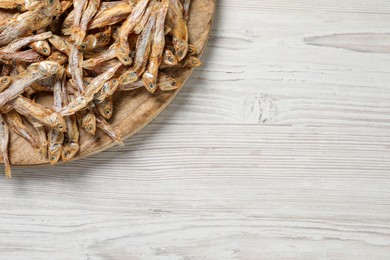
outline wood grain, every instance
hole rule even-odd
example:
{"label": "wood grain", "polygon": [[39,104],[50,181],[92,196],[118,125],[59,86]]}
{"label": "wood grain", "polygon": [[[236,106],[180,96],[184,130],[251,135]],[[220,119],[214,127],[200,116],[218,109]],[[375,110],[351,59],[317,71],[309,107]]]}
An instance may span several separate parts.
{"label": "wood grain", "polygon": [[369,34],[373,36],[365,48],[373,45],[378,35],[389,34],[390,2],[381,0],[279,1],[219,0],[209,43],[202,60],[206,65],[195,71],[192,77],[167,109],[150,124],[127,141],[125,147],[116,147],[88,158],[56,167],[14,168],[12,181],[0,180],[0,259],[84,259],[88,260],[169,259],[344,259],[362,260],[371,259],[390,259],[390,118],[390,58],[388,54],[370,50],[364,52],[351,50],[356,41],[339,49],[334,38],[325,46],[308,44],[305,39],[323,36]]}

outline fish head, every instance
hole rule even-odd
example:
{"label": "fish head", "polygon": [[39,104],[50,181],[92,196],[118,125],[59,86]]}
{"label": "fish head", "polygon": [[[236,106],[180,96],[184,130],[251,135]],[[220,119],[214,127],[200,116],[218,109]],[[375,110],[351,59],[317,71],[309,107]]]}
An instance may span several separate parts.
{"label": "fish head", "polygon": [[130,56],[130,48],[128,42],[123,40],[119,40],[114,46],[117,57],[121,63],[127,66],[131,65],[133,62],[133,60]]}
{"label": "fish head", "polygon": [[99,112],[104,118],[108,120],[112,117],[113,113],[113,105],[112,98],[113,97],[109,96],[102,102],[97,104],[97,107]]}
{"label": "fish head", "polygon": [[128,71],[122,74],[119,78],[119,84],[124,85],[136,82],[139,78],[138,74],[133,70],[128,70]]}
{"label": "fish head", "polygon": [[40,72],[44,75],[48,77],[52,75],[56,74],[62,70],[62,66],[56,62],[50,61],[46,61],[38,63],[38,68]]}
{"label": "fish head", "polygon": [[179,61],[183,60],[186,55],[188,51],[188,43],[186,41],[177,39],[174,37],[172,42],[176,53],[177,58]]}
{"label": "fish head", "polygon": [[46,41],[40,41],[36,43],[37,47],[36,51],[40,54],[44,56],[50,56],[51,52],[51,49],[49,43]]}
{"label": "fish head", "polygon": [[58,143],[54,143],[56,144],[51,145],[48,152],[49,154],[49,158],[50,164],[54,165],[55,164],[58,162],[61,157],[62,151],[62,145]]}
{"label": "fish head", "polygon": [[191,55],[196,55],[198,54],[198,50],[196,46],[192,44],[189,44],[188,47],[188,54]]}
{"label": "fish head", "polygon": [[81,125],[84,130],[88,133],[92,135],[95,135],[96,131],[96,116],[92,113],[88,113],[82,118],[82,122]]}
{"label": "fish head", "polygon": [[164,74],[163,74],[159,76],[158,81],[158,85],[161,90],[166,91],[174,90],[178,88],[179,86],[175,78],[169,76]]}
{"label": "fish head", "polygon": [[49,120],[54,129],[60,132],[66,132],[66,123],[64,119],[59,113],[55,112],[53,112],[50,116]]}
{"label": "fish head", "polygon": [[123,64],[127,66],[131,65],[133,62],[133,60],[129,55],[117,54],[117,57],[119,61]]}
{"label": "fish head", "polygon": [[79,48],[81,51],[85,51],[94,49],[97,43],[97,39],[91,35],[89,35],[85,37],[83,42],[82,43]]}
{"label": "fish head", "polygon": [[68,60],[66,55],[65,55],[58,51],[54,51],[47,60],[47,61],[51,61],[56,62],[61,65],[62,65],[66,64],[67,60]]}
{"label": "fish head", "polygon": [[56,16],[61,14],[62,10],[62,8],[60,0],[44,0],[45,7],[44,14],[48,16]]}
{"label": "fish head", "polygon": [[178,64],[178,61],[176,57],[172,51],[168,49],[164,51],[163,59],[165,64],[167,64],[171,66],[174,66]]}
{"label": "fish head", "polygon": [[76,155],[80,148],[78,143],[73,142],[71,142],[67,144],[63,147],[62,154],[62,159],[64,162],[68,161]]}
{"label": "fish head", "polygon": [[155,93],[155,92],[157,89],[156,81],[151,73],[147,71],[143,75],[143,81],[146,88],[150,93]]}

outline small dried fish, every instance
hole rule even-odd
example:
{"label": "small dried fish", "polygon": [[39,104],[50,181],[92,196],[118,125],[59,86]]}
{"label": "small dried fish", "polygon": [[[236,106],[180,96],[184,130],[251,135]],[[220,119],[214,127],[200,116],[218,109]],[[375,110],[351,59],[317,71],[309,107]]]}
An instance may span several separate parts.
{"label": "small dried fish", "polygon": [[55,129],[61,132],[66,132],[66,124],[64,118],[58,113],[50,109],[46,108],[39,104],[34,102],[31,100],[22,96],[20,96],[9,102],[9,106],[16,110],[20,114],[26,117],[31,117],[35,119],[39,122],[50,127]]}
{"label": "small dried fish", "polygon": [[99,56],[83,61],[81,65],[83,69],[93,69],[98,65],[106,61],[114,59],[116,56],[115,50],[113,48],[109,48],[106,53],[104,53]]}
{"label": "small dried fish", "polygon": [[124,145],[122,140],[120,136],[108,122],[101,116],[96,116],[96,123],[97,127],[107,134],[113,141],[120,145]]}
{"label": "small dried fish", "polygon": [[72,79],[76,84],[79,90],[79,93],[84,93],[85,89],[85,87],[83,81],[83,70],[81,66],[82,61],[83,57],[78,48],[74,45],[71,48],[71,50],[69,58],[69,64],[70,72],[72,76]]}
{"label": "small dried fish", "polygon": [[22,93],[25,89],[27,87],[37,80],[45,78],[55,74],[62,69],[58,63],[47,61],[45,61],[40,63],[31,65],[26,72],[22,73],[15,78],[9,87],[0,93],[0,108],[6,104],[6,103],[15,98]]}
{"label": "small dried fish", "polygon": [[[133,1],[114,1],[112,2],[101,2],[100,7],[90,23],[89,24],[88,29],[95,29],[105,27],[119,22],[126,19],[132,10],[134,6]],[[74,15],[75,13],[73,9],[67,16],[63,22],[62,27],[62,35],[71,35],[73,23],[74,19]]]}
{"label": "small dried fish", "polygon": [[42,58],[36,51],[32,50],[26,50],[26,51],[6,52],[0,52],[0,59],[3,63],[12,64],[16,62],[30,62],[28,63],[42,61]]}
{"label": "small dried fish", "polygon": [[141,19],[137,25],[135,26],[134,30],[135,34],[140,34],[145,27],[153,10],[155,10],[157,6],[159,3],[153,0],[152,0],[147,7]]}
{"label": "small dried fish", "polygon": [[83,43],[81,45],[81,50],[85,51],[89,51],[95,49],[103,47],[109,44],[111,39],[111,27],[107,27],[107,29],[103,31],[93,34],[87,35],[84,39]]}
{"label": "small dried fish", "polygon": [[133,11],[134,7],[133,3],[128,1],[122,1],[100,12],[98,12],[91,22],[89,26],[89,29],[93,29],[100,28],[114,24],[126,19],[131,12]]}
{"label": "small dried fish", "polygon": [[4,91],[11,83],[13,79],[13,77],[9,76],[2,76],[4,77],[0,77],[0,92]]}
{"label": "small dried fish", "polygon": [[29,116],[25,116],[26,120],[34,127],[37,132],[39,145],[39,150],[42,156],[46,158],[47,158],[48,154],[48,142],[46,133],[44,125],[36,120],[35,118]]}
{"label": "small dried fish", "polygon": [[60,0],[46,0],[40,3],[32,10],[24,13],[20,15],[14,20],[10,21],[7,26],[0,34],[0,46],[3,46],[9,43],[13,40],[20,37],[27,35],[32,32],[40,29],[47,26],[51,23],[53,17],[60,14],[61,10]]}
{"label": "small dried fish", "polygon": [[178,89],[180,86],[174,78],[162,73],[161,72],[158,78],[158,88],[163,91],[172,91]]}
{"label": "small dried fish", "polygon": [[194,56],[190,56],[186,58],[181,64],[181,66],[185,68],[189,68],[200,67],[202,64],[199,58]]}
{"label": "small dried fish", "polygon": [[67,141],[63,147],[62,158],[63,161],[68,161],[74,157],[78,152],[80,148],[79,145],[79,132],[77,124],[77,120],[75,115],[72,115],[65,118],[67,126]]}
{"label": "small dried fish", "polygon": [[[7,0],[2,0],[0,4],[0,116],[4,116],[4,120],[0,118],[0,149],[9,170],[8,152],[7,148],[9,139],[8,126],[25,139],[54,165],[60,160],[69,161],[80,151],[80,130],[94,136],[98,127],[115,142],[122,144],[121,136],[108,121],[114,116],[114,103],[113,94],[118,91],[128,91],[139,89],[134,95],[144,92],[139,88],[145,88],[152,93],[159,91],[174,91],[181,86],[172,75],[181,76],[180,72],[201,65],[197,48],[189,42],[187,23],[190,15],[190,0]],[[52,95],[54,103],[52,107],[47,105],[47,95]]]}
{"label": "small dried fish", "polygon": [[76,46],[80,46],[82,43],[85,37],[88,25],[88,24],[92,18],[96,13],[100,5],[100,0],[89,0],[87,6],[83,12],[82,17],[80,21],[79,27],[74,27],[72,32],[71,37],[73,41]]}
{"label": "small dried fish", "polygon": [[69,42],[68,42],[62,37],[56,35],[53,35],[49,38],[49,42],[59,51],[69,56],[71,51],[71,46]]}
{"label": "small dried fish", "polygon": [[137,43],[136,54],[133,67],[125,73],[121,75],[119,80],[121,84],[126,84],[131,83],[137,81],[140,76],[145,70],[146,65],[148,61],[148,58],[150,53],[151,45],[154,33],[155,26],[156,20],[156,14],[150,15],[150,17],[146,26],[139,37]]}
{"label": "small dried fish", "polygon": [[199,54],[199,52],[196,46],[192,44],[188,44],[188,55],[190,56],[194,56]]}
{"label": "small dried fish", "polygon": [[142,79],[141,79],[137,81],[132,83],[124,84],[119,84],[118,86],[118,90],[121,91],[132,91],[137,89],[144,88],[144,83]]}
{"label": "small dried fish", "polygon": [[164,52],[161,65],[160,64],[160,68],[163,68],[175,66],[178,64],[178,61],[176,57],[173,52],[169,49],[165,49]]}
{"label": "small dried fish", "polygon": [[58,51],[54,51],[46,60],[47,61],[52,61],[57,63],[61,65],[65,65],[66,64],[68,60],[67,56],[62,53]]}
{"label": "small dried fish", "polygon": [[2,0],[0,3],[0,8],[5,9],[9,9],[18,8],[23,5],[24,5],[25,0],[24,2],[24,0]]}
{"label": "small dried fish", "polygon": [[5,9],[12,9],[16,8],[20,10],[21,11],[32,10],[41,2],[38,0],[2,0],[0,3],[0,8]]}
{"label": "small dried fish", "polygon": [[[64,133],[59,131],[55,129],[50,129],[48,138],[49,142],[48,150],[49,156],[49,160],[52,165],[56,164],[61,157],[64,139]],[[62,77],[64,73],[63,70],[61,73],[57,73],[53,92],[54,92],[53,96],[54,98],[53,103],[54,101],[54,105],[53,107],[57,112],[61,110],[62,104]]]}
{"label": "small dried fish", "polygon": [[44,56],[50,56],[51,52],[51,49],[49,43],[45,40],[41,40],[34,42],[30,44],[29,43],[29,47],[38,53]]}
{"label": "small dried fish", "polygon": [[77,41],[78,39],[77,40],[78,35],[77,32],[81,30],[80,25],[82,17],[83,12],[85,9],[88,3],[88,0],[74,0],[73,3],[74,8],[73,23],[71,31],[71,40],[73,43]]}
{"label": "small dried fish", "polygon": [[[178,89],[180,86],[174,78],[167,75],[163,73],[159,73],[159,75],[157,81],[157,88],[163,91],[170,91]],[[133,83],[125,84],[119,84],[118,88],[116,88],[120,91],[130,91],[138,89],[144,87],[144,83],[141,79]]]}
{"label": "small dried fish", "polygon": [[36,133],[31,132],[23,122],[21,117],[15,110],[11,110],[11,111],[5,114],[3,114],[5,120],[9,127],[17,134],[26,140],[32,147],[36,149],[41,153],[42,153],[40,145],[36,135]]}
{"label": "small dried fish", "polygon": [[117,65],[111,68],[104,73],[94,78],[90,84],[89,84],[87,90],[86,88],[85,94],[77,97],[68,104],[67,106],[63,107],[61,111],[61,115],[66,116],[71,115],[87,107],[88,103],[92,101],[94,97],[95,94],[98,93],[104,84],[106,82],[114,75],[117,70],[121,65],[120,63],[117,63]]}
{"label": "small dried fish", "polygon": [[183,3],[183,15],[186,22],[188,22],[189,18],[190,9],[191,1],[192,0],[184,0]]}
{"label": "small dried fish", "polygon": [[199,67],[203,64],[202,63],[198,57],[194,56],[186,56],[186,58],[180,62],[175,65],[172,65],[164,63],[161,64],[160,69],[173,68],[190,68]]}
{"label": "small dried fish", "polygon": [[49,160],[51,165],[53,165],[57,163],[61,157],[62,153],[62,144],[64,140],[64,134],[61,132],[57,131],[53,129],[50,129],[48,137],[49,144],[48,146]]}
{"label": "small dried fish", "polygon": [[171,4],[168,13],[168,18],[169,23],[168,24],[171,29],[171,33],[173,37],[172,40],[177,57],[180,62],[187,55],[188,49],[188,29],[185,20],[183,16],[183,8],[179,0],[170,0]]}
{"label": "small dried fish", "polygon": [[53,35],[52,34],[51,32],[43,32],[43,33],[35,35],[29,36],[24,37],[13,41],[6,46],[2,47],[0,50],[0,52],[14,52],[19,50],[25,46],[35,42],[44,40],[49,38]]}
{"label": "small dried fish", "polygon": [[118,35],[119,39],[115,44],[115,49],[118,59],[125,65],[130,65],[131,63],[130,54],[130,50],[129,45],[127,40],[129,35],[134,29],[135,27],[141,19],[144,12],[150,0],[139,0],[137,4],[129,16],[119,29]]}
{"label": "small dried fish", "polygon": [[101,102],[95,102],[96,107],[101,116],[102,116],[107,120],[108,120],[112,117],[113,113],[113,101],[112,96],[108,96]]}
{"label": "small dried fish", "polygon": [[2,75],[0,76],[5,76],[10,75],[11,72],[13,68],[13,66],[9,64],[4,64],[3,66],[0,74]]}
{"label": "small dried fish", "polygon": [[96,117],[94,113],[93,112],[89,110],[82,111],[79,115],[81,119],[80,125],[88,134],[95,135],[96,131]]}
{"label": "small dried fish", "polygon": [[157,83],[158,72],[161,62],[165,44],[164,26],[165,20],[169,6],[169,0],[163,0],[161,3],[161,7],[157,14],[155,30],[152,48],[147,69],[143,75],[143,79],[145,87],[149,92],[154,93],[157,89],[156,83]]}
{"label": "small dried fish", "polygon": [[62,15],[63,14],[73,5],[73,1],[69,1],[63,0],[65,1],[61,1],[61,10],[60,14]]}
{"label": "small dried fish", "polygon": [[[71,159],[76,155],[79,150],[79,132],[77,124],[77,120],[75,114],[70,116],[64,117],[66,124],[67,129],[65,137],[65,141],[62,150],[62,154],[61,156],[63,161],[67,161]],[[64,75],[61,82],[61,99],[62,103],[61,106],[67,106],[70,101],[70,97],[68,93],[67,86],[67,81]]]}

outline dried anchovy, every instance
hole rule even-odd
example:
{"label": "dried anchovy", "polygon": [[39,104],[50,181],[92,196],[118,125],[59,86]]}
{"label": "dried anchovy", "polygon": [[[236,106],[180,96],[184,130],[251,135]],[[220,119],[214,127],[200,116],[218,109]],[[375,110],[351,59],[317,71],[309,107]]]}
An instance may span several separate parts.
{"label": "dried anchovy", "polygon": [[[0,4],[0,152],[6,167],[6,177],[11,176],[8,154],[9,128],[23,138],[53,165],[60,160],[67,161],[76,156],[80,148],[80,133],[95,135],[98,131],[102,131],[118,144],[123,144],[120,134],[109,122],[114,115],[115,100],[113,96],[116,92],[143,89],[152,93],[159,91],[174,91],[180,87],[174,76],[176,71],[200,66],[199,50],[189,42],[187,23],[190,18],[191,0],[119,0],[115,1],[85,0],[3,0]],[[53,97],[53,107],[40,105],[39,95],[40,92],[46,92]]]}

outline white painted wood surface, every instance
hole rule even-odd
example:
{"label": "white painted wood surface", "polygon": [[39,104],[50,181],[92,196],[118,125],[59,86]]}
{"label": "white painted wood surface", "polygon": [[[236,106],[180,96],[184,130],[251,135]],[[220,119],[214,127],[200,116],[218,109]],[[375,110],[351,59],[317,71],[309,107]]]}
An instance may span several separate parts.
{"label": "white painted wood surface", "polygon": [[223,259],[390,259],[390,2],[386,0],[288,0],[220,0],[211,39],[203,59],[205,66],[197,70],[185,88],[167,110],[149,126],[127,141],[125,147],[118,147],[88,159],[53,168],[14,169],[12,181],[0,180],[0,259]]}

